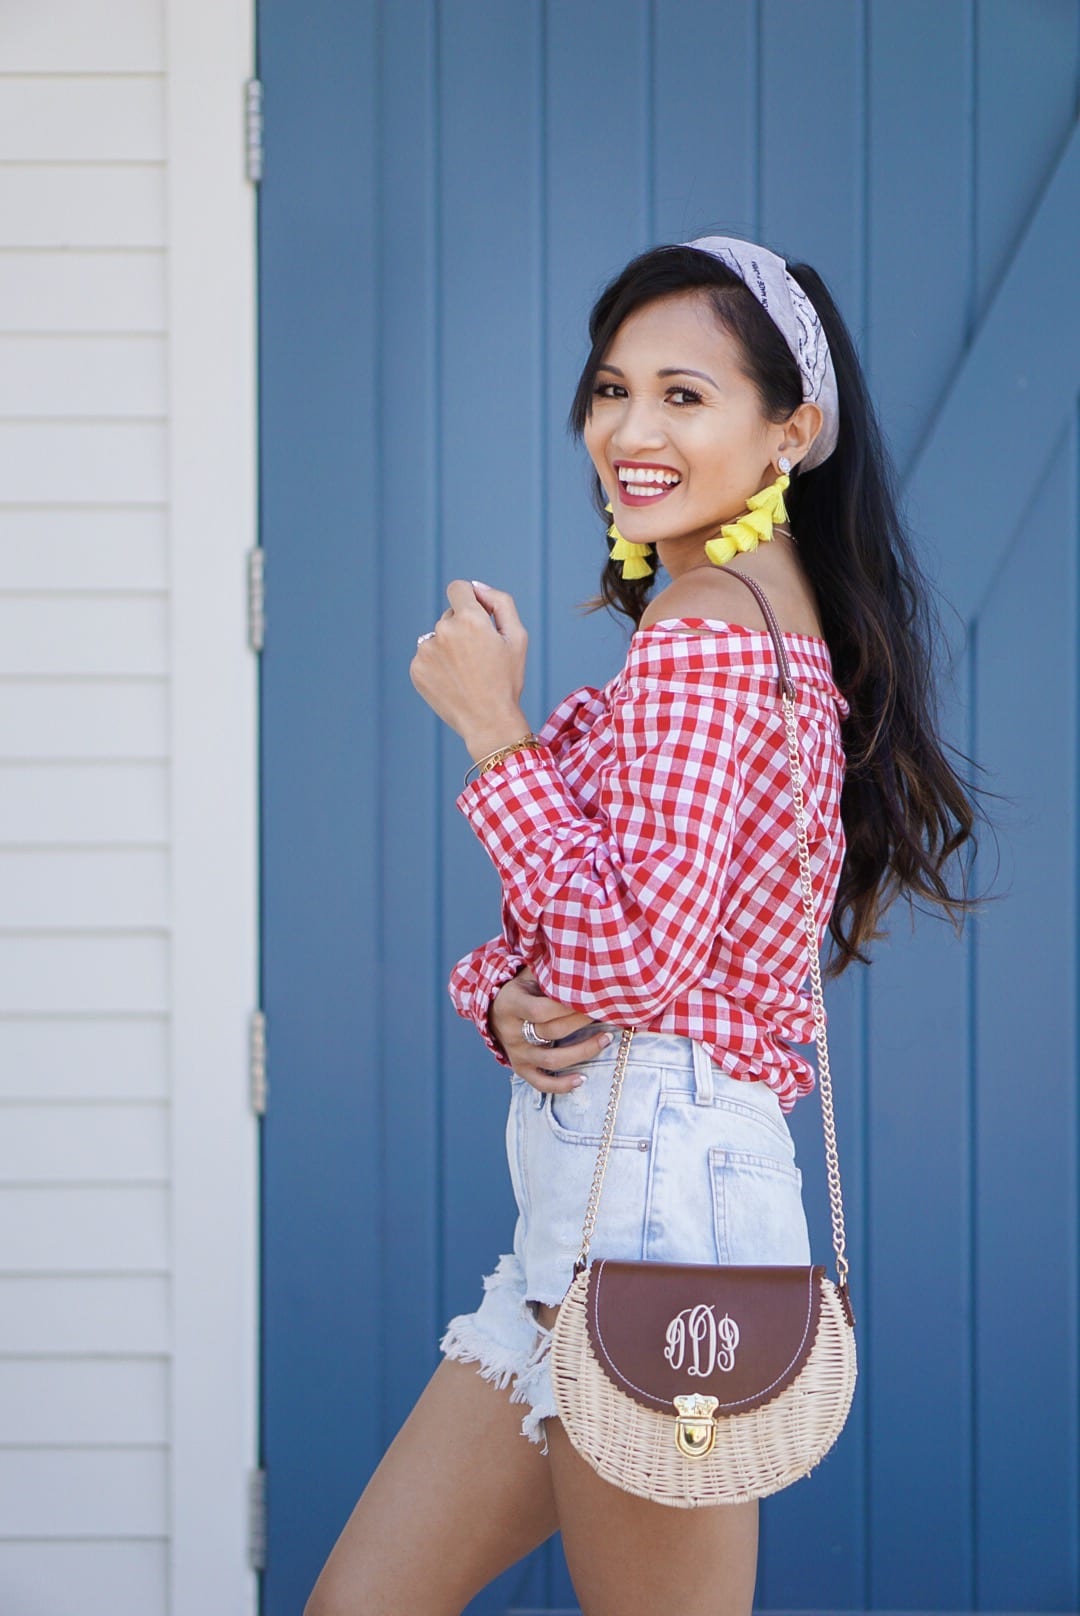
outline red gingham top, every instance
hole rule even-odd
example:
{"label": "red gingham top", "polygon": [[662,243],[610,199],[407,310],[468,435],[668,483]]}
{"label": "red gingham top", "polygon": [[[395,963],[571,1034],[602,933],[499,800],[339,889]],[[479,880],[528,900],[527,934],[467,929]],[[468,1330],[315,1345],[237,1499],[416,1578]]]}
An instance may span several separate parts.
{"label": "red gingham top", "polygon": [[[775,646],[768,631],[692,616],[660,620],[633,635],[622,670],[602,688],[582,686],[563,698],[537,734],[544,745],[516,752],[466,786],[455,800],[491,857],[502,883],[502,933],[457,961],[447,986],[457,1012],[473,1021],[497,1060],[510,1066],[487,1025],[491,999],[528,962],[544,994],[601,1022],[695,1037],[732,1078],[769,1082],[786,1113],[815,1086],[814,1068],[784,1042],[812,1043],[814,1026],[800,883],[797,838]],[[839,724],[850,708],[835,682],[826,640],[789,632],[784,636],[797,697],[795,706],[819,947],[830,917],[846,845],[839,811],[845,764]],[[720,632],[686,633],[670,627],[681,623]]]}

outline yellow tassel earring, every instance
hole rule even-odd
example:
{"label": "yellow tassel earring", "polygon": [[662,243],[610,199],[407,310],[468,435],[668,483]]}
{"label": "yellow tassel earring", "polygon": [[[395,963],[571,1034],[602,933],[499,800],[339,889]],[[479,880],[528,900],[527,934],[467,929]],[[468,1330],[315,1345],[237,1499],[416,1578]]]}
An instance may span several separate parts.
{"label": "yellow tassel earring", "polygon": [[[607,531],[608,535],[616,541],[609,555],[609,560],[622,562],[622,578],[627,579],[635,579],[651,575],[654,569],[646,559],[643,553],[645,546],[626,540],[619,531],[616,524],[612,522]],[[609,514],[613,514],[613,507],[610,500],[604,508]]]}
{"label": "yellow tassel earring", "polygon": [[789,471],[792,464],[787,456],[781,456],[779,460],[780,474],[772,484],[749,497],[747,501],[748,513],[733,523],[724,524],[720,531],[720,536],[707,541],[704,548],[709,560],[719,566],[725,564],[736,554],[754,551],[760,542],[767,542],[773,538],[773,524],[787,521],[787,512],[783,497],[784,492],[790,485]]}

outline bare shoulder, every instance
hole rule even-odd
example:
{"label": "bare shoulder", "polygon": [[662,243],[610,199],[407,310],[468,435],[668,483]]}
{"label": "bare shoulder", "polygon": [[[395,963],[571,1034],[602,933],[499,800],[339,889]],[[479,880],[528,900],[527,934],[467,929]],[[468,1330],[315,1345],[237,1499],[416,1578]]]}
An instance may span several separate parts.
{"label": "bare shoulder", "polygon": [[764,629],[768,626],[754,592],[745,584],[722,569],[711,567],[707,569],[695,569],[672,581],[649,602],[638,626],[643,629],[666,618],[704,618]]}
{"label": "bare shoulder", "polygon": [[[672,618],[703,618],[765,631],[768,624],[755,592],[728,568],[696,568],[673,580],[649,601],[637,628],[647,628],[657,622]],[[757,578],[753,580],[763,588],[776,616],[782,631],[817,635],[821,634],[820,621],[811,594],[796,584],[774,578]],[[700,632],[693,628],[684,632]]]}

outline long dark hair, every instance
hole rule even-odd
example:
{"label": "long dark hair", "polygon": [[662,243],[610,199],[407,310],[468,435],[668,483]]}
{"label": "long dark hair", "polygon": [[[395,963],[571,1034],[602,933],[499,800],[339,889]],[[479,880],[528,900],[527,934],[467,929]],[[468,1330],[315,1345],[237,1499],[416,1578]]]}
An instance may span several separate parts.
{"label": "long dark hair", "polygon": [[[981,907],[983,898],[951,894],[941,870],[967,842],[978,848],[972,829],[977,812],[971,789],[946,759],[947,744],[937,737],[933,671],[937,615],[899,510],[896,472],[880,429],[850,334],[821,276],[807,263],[788,263],[789,271],[808,295],[823,323],[837,376],[840,433],[833,453],[808,473],[793,470],[786,501],[801,560],[814,588],[836,680],[851,707],[841,731],[847,767],[840,805],[847,848],[829,928],[836,948],[823,974],[838,977],[854,959],[869,965],[861,945],[887,935],[876,924],[897,895],[922,895],[948,914],[958,934],[964,911]],[[603,289],[589,316],[590,351],[574,396],[567,427],[580,441],[591,414],[597,372],[620,325],[631,313],[659,297],[702,288],[721,326],[737,341],[745,371],[757,388],[767,420],[786,421],[803,400],[799,369],[782,333],[734,271],[707,252],[667,244],[643,252]],[[602,573],[600,594],[581,604],[586,612],[612,607],[638,625],[658,575],[626,581],[610,556]],[[593,497],[606,531],[611,522],[602,483],[594,473]],[[656,567],[655,545],[642,551]]]}

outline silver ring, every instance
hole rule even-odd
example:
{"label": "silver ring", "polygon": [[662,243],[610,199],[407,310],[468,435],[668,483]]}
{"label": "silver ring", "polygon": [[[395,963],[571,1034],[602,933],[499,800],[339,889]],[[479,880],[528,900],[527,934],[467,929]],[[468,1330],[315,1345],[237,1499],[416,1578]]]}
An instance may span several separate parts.
{"label": "silver ring", "polygon": [[417,646],[418,646],[427,639],[434,637],[435,631],[430,631],[417,636]]}
{"label": "silver ring", "polygon": [[540,1037],[532,1020],[524,1020],[522,1024],[522,1034],[526,1041],[532,1045],[536,1046],[553,1047],[556,1041]]}

